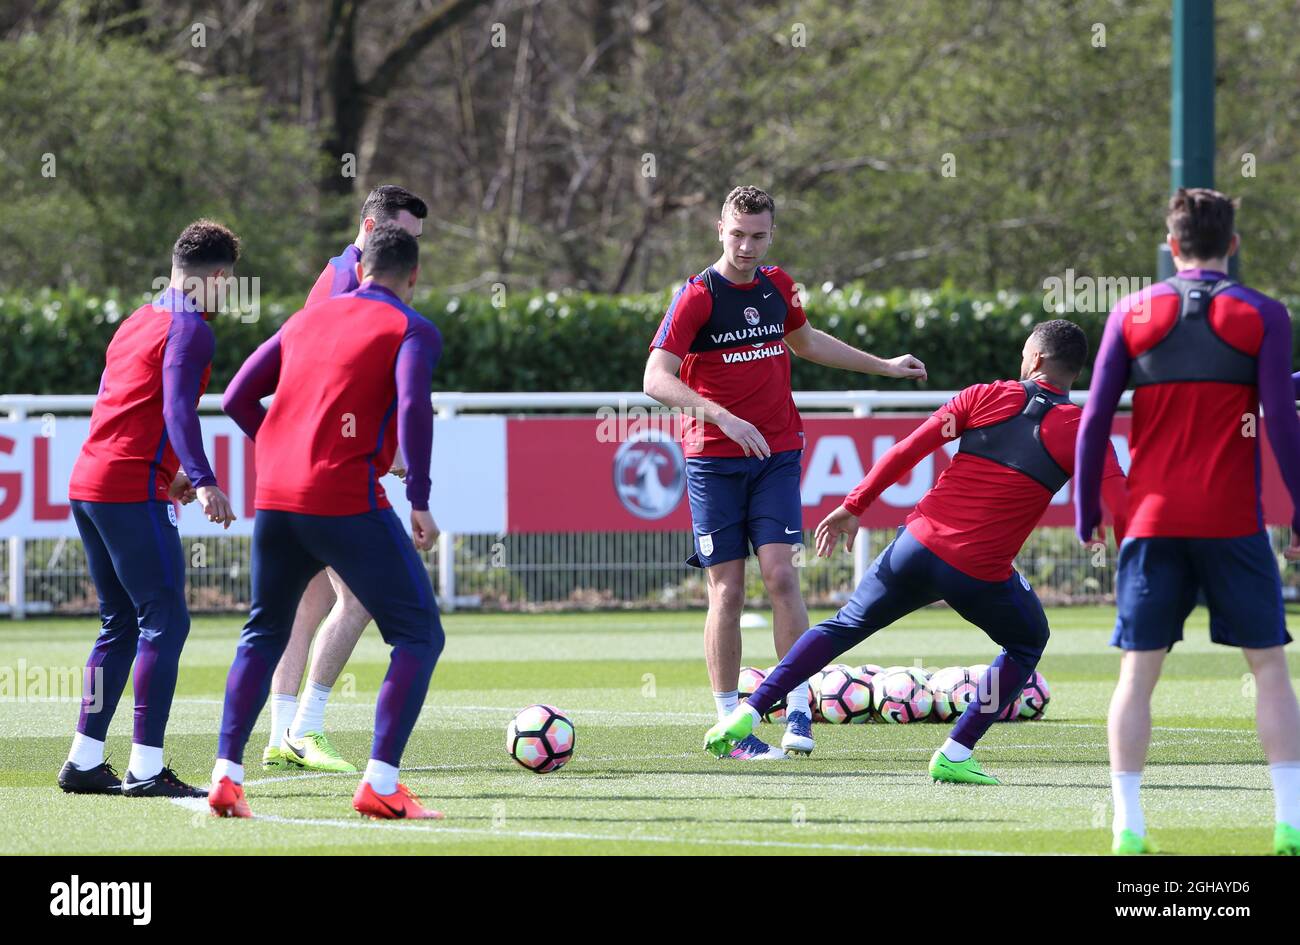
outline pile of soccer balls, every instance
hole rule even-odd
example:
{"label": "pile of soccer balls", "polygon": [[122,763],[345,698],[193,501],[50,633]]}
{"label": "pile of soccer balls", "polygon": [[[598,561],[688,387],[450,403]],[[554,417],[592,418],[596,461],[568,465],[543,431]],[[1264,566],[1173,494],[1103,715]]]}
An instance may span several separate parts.
{"label": "pile of soccer balls", "polygon": [[[971,702],[980,698],[980,679],[988,669],[987,665],[946,667],[930,675],[918,667],[832,664],[809,680],[813,721],[837,724],[853,724],[874,721],[899,724],[927,721],[947,723],[955,720]],[[1027,721],[1041,719],[1050,700],[1050,689],[1043,675],[1036,670],[1020,694],[998,716],[998,721]],[[740,674],[739,695],[742,701],[754,692],[774,667],[765,671],[752,667],[743,667]],[[767,721],[780,722],[785,720],[786,707],[783,699],[763,718]]]}

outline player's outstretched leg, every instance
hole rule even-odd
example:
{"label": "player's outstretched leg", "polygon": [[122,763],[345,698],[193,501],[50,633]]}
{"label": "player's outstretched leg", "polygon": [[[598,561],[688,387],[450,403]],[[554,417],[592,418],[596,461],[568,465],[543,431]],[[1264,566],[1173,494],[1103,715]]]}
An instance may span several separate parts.
{"label": "player's outstretched leg", "polygon": [[[751,493],[750,514],[758,519],[751,524],[762,577],[772,605],[773,617],[773,641],[779,658],[784,658],[802,635],[809,629],[808,613],[802,597],[795,555],[803,553],[801,545],[791,544],[800,540],[799,462],[793,457],[779,465],[766,464]],[[781,749],[790,756],[809,756],[814,749],[807,680],[801,680],[787,694],[786,728],[781,740]]]}
{"label": "player's outstretched leg", "polygon": [[897,538],[877,557],[850,599],[836,614],[805,632],[747,701],[725,717],[706,734],[705,750],[720,757],[741,747],[756,721],[786,695],[845,652],[882,628],[911,612],[940,598],[920,571],[924,564],[923,556],[932,554],[903,529]]}
{"label": "player's outstretched leg", "polygon": [[723,718],[706,733],[704,749],[717,757],[736,756],[735,752],[747,750],[749,742],[758,740],[751,734],[756,722],[791,690],[796,680],[806,680],[813,672],[825,666],[855,643],[824,629],[825,624],[820,624],[804,634],[781,662],[748,699]]}

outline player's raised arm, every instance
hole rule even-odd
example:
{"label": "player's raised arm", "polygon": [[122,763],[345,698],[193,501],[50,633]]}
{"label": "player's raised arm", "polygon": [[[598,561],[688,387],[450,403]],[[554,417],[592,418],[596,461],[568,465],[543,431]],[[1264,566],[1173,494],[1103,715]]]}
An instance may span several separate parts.
{"label": "player's raised arm", "polygon": [[254,439],[267,413],[260,400],[274,393],[278,383],[281,363],[280,336],[278,332],[255,350],[241,366],[224,393],[222,403],[223,411],[232,418],[249,439]]}
{"label": "player's raised arm", "polygon": [[927,380],[926,365],[909,353],[888,360],[862,351],[806,323],[786,335],[784,340],[793,353],[800,357],[830,367],[881,376]]}
{"label": "player's raised arm", "polygon": [[1130,357],[1122,332],[1123,318],[1127,300],[1123,300],[1109,316],[1095,363],[1087,401],[1084,408],[1077,435],[1074,486],[1076,513],[1076,530],[1079,540],[1085,544],[1090,543],[1101,520],[1100,499],[1103,469],[1109,445],[1109,438],[1113,417],[1129,377]]}
{"label": "player's raised arm", "polygon": [[765,269],[772,284],[782,295],[789,309],[786,332],[784,340],[788,348],[797,356],[830,367],[881,376],[927,380],[925,365],[911,354],[885,359],[860,350],[812,326],[808,322],[792,278],[776,265]]}
{"label": "player's raised arm", "polygon": [[945,442],[959,437],[964,426],[965,409],[962,394],[931,416],[919,427],[892,447],[875,463],[861,482],[849,494],[841,506],[827,516],[816,528],[815,537],[818,556],[827,557],[833,553],[840,536],[845,536],[845,549],[851,551],[859,526],[859,518],[884,490],[898,481],[923,458],[942,446]]}

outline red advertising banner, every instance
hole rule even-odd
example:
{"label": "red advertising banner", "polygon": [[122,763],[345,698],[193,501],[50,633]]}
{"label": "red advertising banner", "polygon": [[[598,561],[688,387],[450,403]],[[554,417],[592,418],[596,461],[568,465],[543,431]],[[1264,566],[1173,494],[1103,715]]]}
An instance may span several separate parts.
{"label": "red advertising banner", "polygon": [[[683,455],[678,441],[651,426],[614,431],[608,419],[566,418],[511,418],[507,423],[507,529],[511,533],[688,530],[690,526]],[[810,529],[841,502],[877,458],[919,425],[926,415],[889,416],[864,418],[804,417],[806,445],[802,459],[803,526]],[[922,460],[905,479],[888,489],[862,518],[867,527],[892,527],[902,523],[920,497],[935,483],[958,446],[954,443]],[[1292,507],[1262,429],[1264,513],[1268,524],[1289,524]],[[1070,526],[1075,521],[1069,483],[1053,499],[1040,524],[1046,526]],[[1111,437],[1122,465],[1127,471],[1129,416],[1118,416]]]}

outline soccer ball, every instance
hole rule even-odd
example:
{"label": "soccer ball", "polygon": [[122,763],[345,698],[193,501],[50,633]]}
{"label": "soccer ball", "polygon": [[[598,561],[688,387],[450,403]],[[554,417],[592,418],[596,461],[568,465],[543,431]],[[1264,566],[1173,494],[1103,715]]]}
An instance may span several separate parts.
{"label": "soccer ball", "polygon": [[821,688],[823,679],[830,673],[837,670],[842,671],[849,675],[855,675],[855,669],[845,664],[831,664],[815,674],[808,680],[809,686],[809,701],[813,722],[823,722],[828,721],[822,713],[820,706],[821,700]]}
{"label": "soccer ball", "polygon": [[768,672],[752,667],[741,667],[738,679],[738,697],[741,702],[749,698],[766,679]]}
{"label": "soccer ball", "polygon": [[548,773],[559,769],[571,759],[575,742],[575,731],[572,722],[557,709],[549,705],[535,704],[522,709],[506,727],[506,748],[511,757],[520,765],[536,773]]}
{"label": "soccer ball", "polygon": [[928,684],[929,676],[924,669],[914,666],[908,666],[897,665],[884,668],[881,672],[885,674],[890,674],[898,672],[903,672],[909,674],[920,685],[924,686]]}
{"label": "soccer ball", "polygon": [[953,666],[936,671],[930,678],[929,686],[933,699],[933,716],[939,722],[949,722],[962,714],[970,702],[974,701],[977,695],[977,679],[971,677],[970,673],[965,667]]}
{"label": "soccer ball", "polygon": [[885,722],[900,724],[922,721],[930,714],[934,701],[926,685],[918,682],[910,672],[886,672],[876,677],[872,686],[876,713]]}
{"label": "soccer ball", "polygon": [[1022,705],[1022,697],[1019,695],[998,713],[997,721],[1018,721],[1020,717],[1020,713]]}
{"label": "soccer ball", "polygon": [[1035,670],[1022,691],[1020,698],[1020,719],[1035,720],[1042,717],[1051,698],[1048,683],[1041,673]]}
{"label": "soccer ball", "polygon": [[867,663],[857,667],[856,674],[860,678],[869,679],[883,672],[884,668],[876,664]]}
{"label": "soccer ball", "polygon": [[852,673],[839,669],[833,669],[822,677],[818,702],[821,716],[828,722],[836,724],[863,723],[870,719],[872,708],[872,692],[869,683]]}
{"label": "soccer ball", "polygon": [[[772,723],[781,723],[786,719],[787,711],[786,697],[783,695],[779,701],[762,717],[764,721]],[[764,677],[770,676],[776,667],[774,666],[766,669],[763,673]]]}

